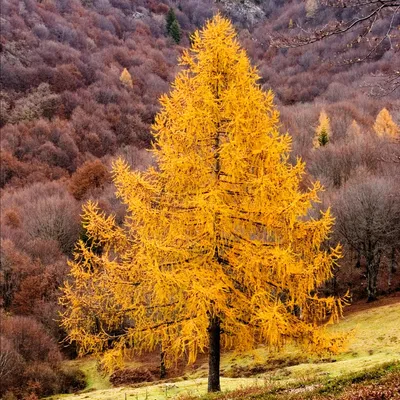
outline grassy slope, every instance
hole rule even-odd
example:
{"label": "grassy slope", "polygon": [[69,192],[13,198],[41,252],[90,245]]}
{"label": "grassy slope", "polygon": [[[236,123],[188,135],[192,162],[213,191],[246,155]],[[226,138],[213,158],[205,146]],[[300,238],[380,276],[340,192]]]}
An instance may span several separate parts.
{"label": "grassy slope", "polygon": [[[347,351],[334,358],[323,362],[315,358],[305,359],[304,355],[294,349],[288,349],[282,354],[268,354],[264,349],[260,349],[253,353],[242,356],[227,354],[222,357],[222,368],[224,376],[236,376],[235,378],[223,377],[221,383],[223,390],[234,390],[241,387],[250,386],[262,386],[269,390],[313,383],[354,373],[378,366],[382,364],[400,359],[400,298],[392,304],[383,305],[377,304],[372,308],[349,313],[340,324],[332,328],[344,332],[352,332]],[[172,383],[162,383],[134,388],[127,387],[111,388],[109,382],[97,372],[95,361],[91,360],[73,361],[86,373],[88,380],[88,387],[80,394],[73,395],[53,396],[53,399],[73,400],[90,399],[108,400],[125,399],[144,400],[158,400],[175,398],[179,394],[200,395],[206,393],[206,380],[207,368],[204,364],[194,372],[189,372],[185,375],[187,379]],[[273,370],[248,377],[240,377],[240,375],[248,375],[252,368],[255,372],[259,366],[270,365]],[[285,366],[296,363],[299,365]]]}
{"label": "grassy slope", "polygon": [[67,367],[72,367],[80,369],[84,373],[86,377],[86,389],[82,392],[88,392],[96,390],[108,389],[113,388],[108,378],[100,373],[98,369],[98,362],[94,359],[78,359],[67,362]]}

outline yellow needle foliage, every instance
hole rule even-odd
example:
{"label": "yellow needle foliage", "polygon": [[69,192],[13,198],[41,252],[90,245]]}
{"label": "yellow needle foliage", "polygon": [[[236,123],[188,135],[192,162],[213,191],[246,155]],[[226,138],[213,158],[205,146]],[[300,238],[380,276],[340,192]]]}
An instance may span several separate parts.
{"label": "yellow needle foliage", "polygon": [[93,202],[84,206],[83,223],[88,240],[79,242],[71,266],[71,280],[65,286],[62,301],[66,308],[62,321],[71,339],[78,343],[81,352],[105,352],[105,364],[111,368],[120,363],[124,353],[150,351],[162,345],[167,364],[185,356],[189,363],[208,348],[208,329],[211,319],[219,318],[222,330],[221,347],[239,351],[251,349],[261,343],[276,347],[294,339],[310,350],[338,351],[342,344],[342,337],[332,338],[327,336],[323,326],[337,321],[342,312],[342,300],[318,297],[318,287],[331,277],[335,262],[340,256],[340,248],[327,248],[324,244],[332,228],[333,218],[328,210],[315,219],[309,216],[322,186],[317,182],[306,193],[298,189],[306,167],[300,160],[294,165],[288,162],[291,140],[289,136],[278,134],[279,115],[273,104],[272,92],[264,93],[257,84],[258,75],[235,38],[235,32],[229,21],[218,15],[200,31],[194,34],[192,48],[181,57],[182,70],[176,78],[170,94],[161,98],[161,109],[153,126],[155,141],[154,152],[159,166],[144,173],[134,172],[121,159],[114,163],[113,173],[118,196],[127,207],[127,215],[122,225],[112,216],[106,216]]}
{"label": "yellow needle foliage", "polygon": [[359,137],[361,134],[361,128],[355,119],[354,119],[348,128],[347,133],[348,136],[353,137]]}
{"label": "yellow needle foliage", "polygon": [[389,112],[385,107],[379,113],[374,124],[374,129],[378,136],[383,136],[390,137],[394,138],[400,135],[400,129],[393,120]]}
{"label": "yellow needle foliage", "polygon": [[329,142],[331,134],[330,120],[325,111],[321,111],[319,118],[319,124],[317,128],[316,127],[315,135],[313,143],[314,148],[318,148],[319,147],[324,146]]}
{"label": "yellow needle foliage", "polygon": [[130,88],[133,88],[133,83],[131,75],[127,69],[128,68],[124,68],[120,76],[120,81],[125,85]]}

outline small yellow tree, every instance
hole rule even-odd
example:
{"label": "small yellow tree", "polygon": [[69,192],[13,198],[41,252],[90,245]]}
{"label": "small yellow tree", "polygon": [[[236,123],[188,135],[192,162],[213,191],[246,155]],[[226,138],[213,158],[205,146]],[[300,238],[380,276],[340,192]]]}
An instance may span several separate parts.
{"label": "small yellow tree", "polygon": [[347,135],[353,137],[358,137],[361,133],[361,129],[359,125],[356,120],[353,120],[349,127],[347,131]]}
{"label": "small yellow tree", "polygon": [[393,120],[389,112],[385,107],[379,113],[374,124],[374,129],[378,136],[383,136],[390,137],[394,138],[400,135],[400,129]]}
{"label": "small yellow tree", "polygon": [[329,336],[323,327],[338,320],[342,312],[342,300],[319,297],[319,286],[332,276],[332,269],[340,254],[339,248],[323,247],[334,221],[328,210],[315,219],[309,214],[321,188],[317,181],[310,190],[303,192],[299,188],[304,172],[304,164],[299,161],[294,165],[289,164],[290,136],[279,134],[279,115],[273,105],[273,93],[263,93],[257,83],[258,75],[236,40],[233,28],[229,21],[217,15],[203,30],[194,34],[192,48],[180,58],[183,69],[176,78],[170,95],[161,97],[161,109],[153,127],[156,140],[154,151],[159,167],[143,173],[132,172],[121,159],[114,164],[114,178],[118,197],[127,205],[127,215],[122,225],[117,224],[114,217],[103,214],[94,203],[89,203],[84,207],[83,224],[89,241],[79,241],[71,267],[71,281],[66,284],[62,301],[66,307],[63,322],[71,340],[78,342],[80,352],[103,352],[106,366],[118,365],[125,353],[149,351],[161,346],[167,364],[184,356],[192,363],[200,352],[209,351],[209,391],[220,391],[219,365],[221,349],[249,350],[262,343],[275,347],[294,340],[309,350],[334,352],[340,349],[342,338]]}
{"label": "small yellow tree", "polygon": [[130,88],[133,88],[133,83],[131,75],[127,69],[128,68],[124,68],[120,76],[120,81],[125,85]]}
{"label": "small yellow tree", "polygon": [[319,117],[319,124],[316,129],[314,138],[313,143],[314,148],[316,148],[327,145],[330,140],[331,133],[330,120],[325,111],[323,110],[322,110]]}

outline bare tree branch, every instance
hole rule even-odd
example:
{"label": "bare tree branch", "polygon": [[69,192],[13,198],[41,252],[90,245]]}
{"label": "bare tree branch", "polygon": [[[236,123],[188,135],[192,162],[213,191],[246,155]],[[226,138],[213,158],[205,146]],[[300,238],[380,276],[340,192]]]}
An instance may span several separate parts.
{"label": "bare tree branch", "polygon": [[[304,36],[297,36],[293,37],[281,36],[272,38],[271,45],[280,48],[294,48],[308,45],[325,39],[334,35],[341,35],[366,22],[371,23],[366,33],[369,33],[374,22],[375,22],[374,18],[378,17],[379,13],[384,9],[389,8],[394,8],[389,30],[385,37],[388,35],[392,28],[395,14],[398,12],[400,5],[400,1],[377,1],[373,0],[362,3],[342,0],[343,1],[339,1],[340,5],[335,7],[345,8],[365,6],[369,6],[373,4],[380,4],[366,15],[358,17],[349,22],[330,22],[323,27],[312,32]],[[332,3],[339,3],[337,2],[327,1],[325,5],[332,7]],[[305,32],[304,29],[300,28]]]}
{"label": "bare tree branch", "polygon": [[[323,6],[341,9],[349,8],[354,9],[357,16],[348,21],[329,21],[322,27],[306,30],[299,22],[295,23],[300,32],[299,34],[294,36],[284,35],[271,37],[271,46],[278,48],[294,48],[306,46],[329,38],[338,35],[344,35],[350,32],[354,32],[357,36],[351,40],[346,40],[346,47],[352,47],[363,40],[372,46],[364,56],[345,59],[334,63],[336,65],[346,65],[364,62],[375,57],[384,46],[388,46],[388,50],[395,52],[398,51],[400,34],[393,32],[396,27],[396,20],[400,11],[400,0],[364,0],[360,1],[354,0],[326,0],[319,3]],[[392,93],[400,88],[400,70],[394,70],[383,74],[375,75],[381,81],[366,85],[372,87],[370,95],[377,96],[384,96]],[[384,34],[374,36],[373,29],[378,20],[385,20],[388,26]]]}

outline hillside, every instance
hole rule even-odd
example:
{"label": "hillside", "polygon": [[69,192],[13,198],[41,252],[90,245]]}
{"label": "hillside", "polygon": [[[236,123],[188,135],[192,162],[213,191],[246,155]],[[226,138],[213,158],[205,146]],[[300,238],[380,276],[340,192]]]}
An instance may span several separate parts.
{"label": "hillside", "polygon": [[[374,86],[373,76],[390,72],[398,60],[398,37],[393,35],[391,48],[384,42],[365,63],[350,62],[354,59],[363,59],[370,49],[369,43],[383,35],[384,17],[368,39],[355,44],[351,34],[297,48],[277,48],[270,45],[271,39],[282,34],[293,36],[302,30],[289,27],[290,20],[310,33],[323,21],[345,18],[330,8],[315,9],[312,16],[302,2],[262,2],[257,6],[250,2],[199,2],[165,3],[153,1],[131,2],[117,1],[80,2],[76,0],[35,2],[30,0],[22,3],[7,0],[2,3],[1,59],[2,65],[1,82],[3,171],[1,186],[13,187],[36,182],[66,178],[87,160],[103,157],[105,164],[110,156],[128,152],[128,157],[136,158],[134,150],[149,146],[151,139],[149,128],[158,107],[157,98],[166,91],[176,72],[178,54],[189,44],[188,36],[219,8],[232,17],[238,28],[240,41],[260,71],[262,88],[275,90],[277,102],[285,106],[300,103],[326,104],[335,125],[333,135],[337,139],[344,137],[343,124],[348,125],[354,120],[364,128],[372,125],[378,111],[385,106],[397,112],[398,89],[385,97],[371,98],[365,97]],[[182,32],[182,40],[178,45],[165,34],[165,15],[170,6],[174,7]],[[134,81],[132,90],[118,80],[124,67],[128,69]],[[285,121],[294,137],[306,136],[307,132],[289,119]],[[375,86],[382,83],[377,76]],[[346,9],[346,18],[353,18]],[[292,116],[293,112],[289,107],[287,112]]]}
{"label": "hillside", "polygon": [[[258,392],[273,393],[282,388],[289,394],[292,388],[317,388],[333,386],[331,382],[339,382],[352,375],[367,376],[367,372],[379,370],[379,367],[398,361],[400,357],[400,344],[398,322],[400,315],[400,297],[394,297],[377,303],[372,307],[356,311],[361,307],[353,306],[355,311],[350,307],[348,313],[340,324],[332,329],[349,333],[348,349],[342,354],[333,358],[324,359],[312,358],[305,360],[301,353],[291,348],[280,354],[269,354],[261,348],[253,354],[239,356],[232,354],[224,354],[222,361],[223,374],[222,383],[224,391],[231,391],[236,389],[249,387],[253,390],[257,388]],[[188,368],[182,378],[160,383],[155,382],[150,385],[142,384],[138,388],[126,386],[111,388],[107,379],[100,377],[93,367],[86,370],[89,386],[80,394],[57,396],[52,397],[53,400],[86,399],[110,400],[125,397],[136,399],[160,400],[167,398],[175,398],[179,395],[203,395],[206,391],[206,365],[199,364],[195,370]],[[93,365],[92,361],[82,361],[78,363],[83,369]],[[148,367],[152,368],[152,364],[136,364],[132,368]]]}
{"label": "hillside", "polygon": [[[306,44],[325,28],[351,22],[369,11],[369,6],[331,7],[330,1],[272,0],[163,0],[2,0],[1,6],[0,59],[0,121],[1,135],[0,150],[1,250],[0,288],[1,352],[7,355],[5,373],[0,372],[0,395],[9,392],[20,398],[32,395],[39,397],[76,389],[82,384],[79,373],[62,371],[63,360],[76,358],[76,346],[65,342],[66,333],[60,326],[60,289],[68,278],[70,268],[67,263],[79,238],[87,239],[80,220],[83,204],[93,199],[107,215],[115,215],[116,223],[122,224],[126,209],[115,196],[110,171],[111,163],[118,157],[123,157],[134,170],[143,170],[154,163],[150,150],[153,139],[151,126],[160,107],[158,100],[161,94],[169,92],[171,83],[179,70],[178,58],[190,44],[190,35],[218,11],[233,21],[240,43],[258,70],[260,87],[265,91],[272,89],[281,120],[281,132],[292,136],[291,163],[299,156],[307,164],[302,186],[303,191],[318,179],[325,188],[320,209],[331,207],[337,221],[328,244],[342,243],[343,256],[332,279],[318,291],[322,294],[344,295],[349,290],[353,300],[371,301],[400,290],[400,140],[400,90],[397,67],[400,63],[399,14],[389,7],[376,15],[371,25],[361,24],[348,31]],[[167,26],[168,16],[172,9],[176,19],[174,35]],[[318,145],[322,119],[325,123],[325,145]]]}

